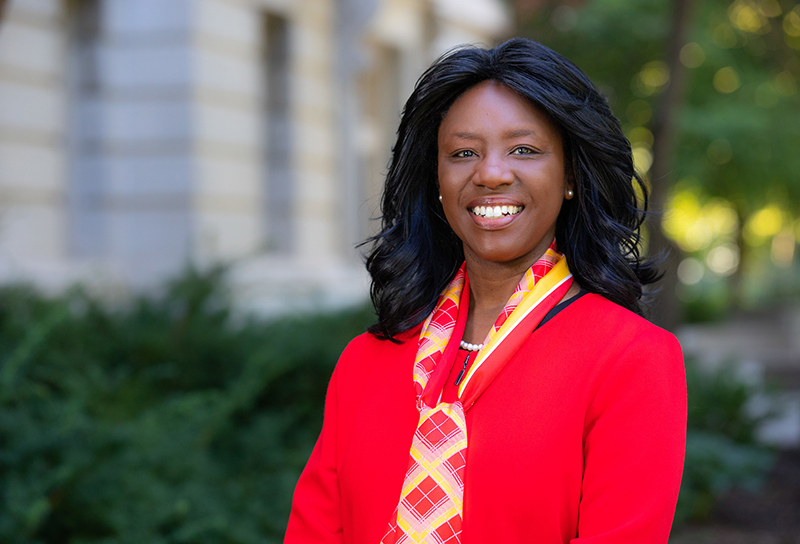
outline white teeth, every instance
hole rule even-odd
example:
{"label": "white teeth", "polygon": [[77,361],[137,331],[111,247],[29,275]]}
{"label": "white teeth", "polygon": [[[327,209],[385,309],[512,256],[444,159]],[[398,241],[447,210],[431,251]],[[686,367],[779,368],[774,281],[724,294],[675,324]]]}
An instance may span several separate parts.
{"label": "white teeth", "polygon": [[519,206],[507,205],[502,206],[478,206],[470,210],[475,215],[481,216],[487,218],[495,218],[503,216],[516,215],[522,211],[523,207]]}

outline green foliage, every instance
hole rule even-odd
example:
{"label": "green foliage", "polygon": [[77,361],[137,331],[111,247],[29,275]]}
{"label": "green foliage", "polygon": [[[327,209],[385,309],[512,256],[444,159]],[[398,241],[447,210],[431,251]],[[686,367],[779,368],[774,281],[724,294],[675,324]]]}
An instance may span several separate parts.
{"label": "green foliage", "polygon": [[[543,2],[531,16],[520,21],[520,32],[559,51],[581,67],[604,92],[638,156],[637,167],[646,171],[655,159],[660,166],[657,179],[652,179],[658,201],[651,201],[650,210],[671,212],[670,189],[695,189],[701,203],[720,199],[735,209],[737,220],[730,230],[691,249],[700,264],[713,249],[722,245],[734,246],[737,262],[728,268],[705,266],[706,275],[727,285],[708,285],[707,281],[677,291],[684,301],[692,300],[684,315],[690,320],[718,319],[727,308],[767,305],[787,292],[797,297],[796,281],[776,277],[775,268],[786,271],[797,252],[794,243],[800,239],[800,152],[800,39],[796,25],[800,8],[791,0],[714,0],[706,2],[686,2],[689,8],[679,62],[667,65],[666,50],[677,0],[592,0],[577,3]],[[765,205],[776,206],[784,215],[776,229],[759,240],[747,237],[746,225]],[[657,145],[659,113],[675,121],[674,149]],[[664,91],[674,82],[679,82],[677,102],[669,112],[662,111]],[[780,231],[783,242],[774,247],[768,242]],[[700,231],[708,225],[693,221]]]}
{"label": "green foliage", "polygon": [[278,542],[282,538],[293,488],[320,428],[326,384],[345,342],[363,330],[372,317],[365,308],[336,315],[298,318],[269,323],[235,320],[222,287],[221,271],[204,274],[190,272],[159,298],[139,298],[123,309],[110,310],[80,290],[56,299],[46,299],[26,286],[0,289],[0,541],[20,543],[233,543]]}
{"label": "green foliage", "polygon": [[[568,58],[584,71],[608,97],[613,109],[625,128],[649,122],[652,118],[653,94],[646,97],[636,96],[632,82],[644,65],[653,60],[660,60],[664,57],[665,42],[669,33],[669,3],[665,0],[594,0],[575,8],[555,2],[549,3],[549,7],[536,11],[530,19],[525,22],[521,30],[524,34],[554,49]],[[628,115],[628,106],[635,101],[646,102],[643,108],[633,108]]]}
{"label": "green foliage", "polygon": [[[79,290],[51,300],[26,287],[0,288],[0,541],[23,544],[232,543],[280,542],[284,530],[294,485],[320,429],[326,384],[345,343],[363,330],[373,317],[367,308],[325,316],[310,316],[267,322],[233,316],[220,271],[201,274],[191,271],[159,297],[137,299],[123,308],[111,309]],[[689,435],[686,467],[677,516],[678,522],[707,516],[716,496],[735,485],[758,485],[773,457],[752,443],[756,420],[745,409],[755,390],[736,381],[728,369],[709,375],[687,365],[689,390]]]}
{"label": "green foliage", "polygon": [[[687,71],[685,101],[680,107],[678,146],[671,171],[674,180],[689,179],[711,196],[721,196],[737,204],[745,215],[770,202],[779,202],[795,211],[800,200],[800,155],[796,151],[800,145],[800,91],[800,57],[795,42],[785,36],[781,23],[796,4],[785,0],[770,4],[769,16],[760,16],[761,28],[748,30],[736,25],[738,4],[735,0],[715,0],[710,2],[695,2],[686,34],[695,54]],[[606,93],[626,132],[638,126],[652,128],[654,110],[665,85],[641,86],[639,78],[654,63],[664,62],[674,1],[666,0],[593,0],[574,8],[559,2],[550,2],[522,23],[522,32],[562,53],[584,70]],[[714,84],[715,76],[724,68],[732,71],[737,84],[727,89]],[[765,3],[749,3],[750,7]]]}
{"label": "green foliage", "polygon": [[774,460],[774,454],[755,443],[755,430],[770,414],[755,416],[747,407],[755,394],[765,394],[760,388],[746,384],[737,378],[732,368],[726,366],[712,372],[701,370],[693,361],[687,361],[688,413],[688,429],[685,468],[676,515],[676,524],[704,519],[709,515],[717,497],[734,487],[757,489],[762,483]]}
{"label": "green foliage", "polygon": [[[769,202],[779,202],[795,213],[800,196],[800,156],[796,152],[800,142],[800,94],[795,91],[783,94],[776,89],[776,82],[788,77],[794,86],[800,75],[800,62],[797,51],[786,44],[781,26],[782,16],[790,12],[794,3],[782,2],[781,15],[766,20],[768,30],[748,32],[733,25],[735,2],[716,2],[698,3],[689,38],[704,52],[705,60],[700,66],[690,69],[687,102],[680,119],[681,139],[675,168],[681,177],[691,177],[710,195],[723,197],[733,202],[746,216]],[[714,85],[715,78],[721,69],[732,69],[739,79],[739,86],[733,92],[719,92]],[[714,144],[721,144],[724,148],[720,155]]]}

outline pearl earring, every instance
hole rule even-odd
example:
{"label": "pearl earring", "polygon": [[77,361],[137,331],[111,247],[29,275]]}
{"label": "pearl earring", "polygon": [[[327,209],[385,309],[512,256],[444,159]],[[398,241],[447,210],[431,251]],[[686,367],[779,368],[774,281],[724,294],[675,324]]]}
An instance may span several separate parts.
{"label": "pearl earring", "polygon": [[440,202],[443,200],[443,199],[442,195],[439,195],[438,198]]}
{"label": "pearl earring", "polygon": [[574,193],[572,189],[568,189],[566,193],[567,199],[571,199],[574,195]]}

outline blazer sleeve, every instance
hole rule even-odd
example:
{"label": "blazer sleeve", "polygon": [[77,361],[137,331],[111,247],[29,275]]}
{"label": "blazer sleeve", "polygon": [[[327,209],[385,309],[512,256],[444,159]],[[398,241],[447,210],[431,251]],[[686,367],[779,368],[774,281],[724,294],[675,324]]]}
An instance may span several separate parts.
{"label": "blazer sleeve", "polygon": [[327,389],[324,414],[323,428],[295,489],[290,516],[284,540],[284,544],[340,544],[344,542],[342,527],[341,504],[338,477],[338,452],[337,448],[338,436],[339,382],[341,378],[343,364],[348,354],[347,348],[340,358]]}
{"label": "blazer sleeve", "polygon": [[600,384],[588,407],[584,431],[584,470],[579,517],[578,537],[571,540],[571,544],[667,544],[680,486],[684,457],[686,434],[686,382],[681,348],[674,336],[655,327],[636,336],[623,351]]}

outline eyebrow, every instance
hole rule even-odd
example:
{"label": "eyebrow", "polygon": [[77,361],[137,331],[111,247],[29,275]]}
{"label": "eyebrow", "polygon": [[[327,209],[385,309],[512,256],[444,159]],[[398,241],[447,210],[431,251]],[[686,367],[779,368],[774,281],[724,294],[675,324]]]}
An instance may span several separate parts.
{"label": "eyebrow", "polygon": [[[536,136],[537,134],[535,130],[529,129],[517,129],[506,134],[505,137],[508,138],[516,138],[528,136]],[[453,134],[453,136],[460,139],[473,140],[481,140],[481,138],[478,134],[470,132],[457,132]]]}
{"label": "eyebrow", "polygon": [[507,137],[512,138],[516,138],[526,136],[536,136],[537,134],[535,130],[529,129],[519,129],[511,132],[507,134]]}
{"label": "eyebrow", "polygon": [[458,132],[453,134],[453,136],[460,139],[473,140],[479,140],[481,139],[477,134],[469,132]]}

